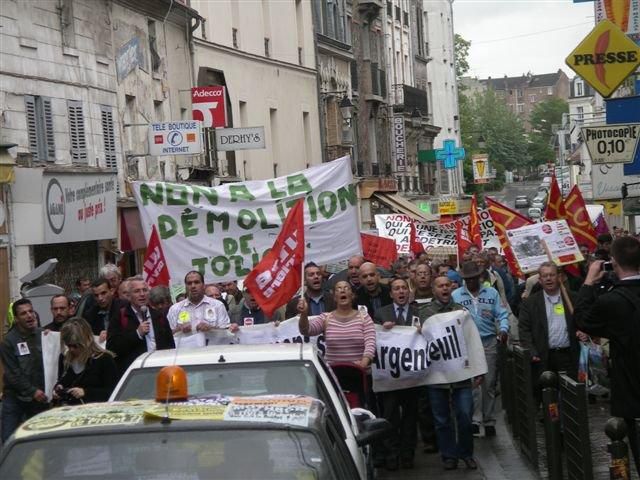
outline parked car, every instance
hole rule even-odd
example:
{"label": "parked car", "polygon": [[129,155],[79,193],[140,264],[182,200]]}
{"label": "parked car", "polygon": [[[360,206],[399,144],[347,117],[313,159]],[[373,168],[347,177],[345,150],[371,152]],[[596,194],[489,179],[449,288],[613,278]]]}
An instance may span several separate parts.
{"label": "parked car", "polygon": [[515,207],[518,208],[525,208],[529,207],[530,204],[528,196],[524,195],[520,195],[522,196],[517,196],[515,200]]}
{"label": "parked car", "polygon": [[314,345],[301,343],[283,344],[235,345],[211,345],[206,347],[156,351],[140,355],[127,370],[110,396],[110,401],[155,398],[156,377],[162,366],[179,365],[187,372],[191,395],[203,396],[217,394],[233,396],[281,394],[305,395],[321,400],[337,421],[339,432],[362,475],[373,473],[371,457],[358,445],[356,437],[359,433],[359,422],[353,414],[343,393],[333,373]]}
{"label": "parked car", "polygon": [[536,221],[536,222],[541,220],[542,216],[542,209],[537,207],[530,207],[527,214],[532,220]]}
{"label": "parked car", "polygon": [[[58,479],[97,478],[108,480],[154,478],[212,479],[219,478],[234,480],[256,479],[275,480],[287,478],[342,479],[365,479],[352,458],[329,408],[320,401],[309,397],[280,395],[257,397],[216,397],[194,398],[176,403],[150,400],[127,402],[108,402],[55,408],[32,417],[20,426],[5,445],[0,455],[0,478],[11,479],[30,477]],[[371,443],[385,433],[389,425],[385,419],[373,419],[364,423],[363,432],[357,437],[360,444]]]}

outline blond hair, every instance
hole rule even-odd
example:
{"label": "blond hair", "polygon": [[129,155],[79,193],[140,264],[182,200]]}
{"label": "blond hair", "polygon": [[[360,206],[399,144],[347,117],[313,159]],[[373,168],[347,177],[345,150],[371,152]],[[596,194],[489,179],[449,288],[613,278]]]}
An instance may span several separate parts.
{"label": "blond hair", "polygon": [[[60,332],[60,338],[62,351],[66,345],[78,345],[78,353],[75,359],[82,364],[86,364],[90,358],[97,358],[105,354],[114,356],[113,353],[100,347],[95,341],[92,330],[88,322],[80,317],[73,317],[64,324]],[[64,367],[67,368],[73,360],[68,349],[64,355]]]}

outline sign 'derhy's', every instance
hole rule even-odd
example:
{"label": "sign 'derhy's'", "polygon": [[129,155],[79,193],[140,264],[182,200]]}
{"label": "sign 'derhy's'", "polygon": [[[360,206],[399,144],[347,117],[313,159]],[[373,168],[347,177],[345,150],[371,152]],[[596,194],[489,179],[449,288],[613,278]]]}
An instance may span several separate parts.
{"label": "sign 'derhy's'", "polygon": [[252,149],[266,149],[264,127],[248,127],[246,128],[228,128],[215,130],[216,140],[216,148],[220,151],[230,151]]}

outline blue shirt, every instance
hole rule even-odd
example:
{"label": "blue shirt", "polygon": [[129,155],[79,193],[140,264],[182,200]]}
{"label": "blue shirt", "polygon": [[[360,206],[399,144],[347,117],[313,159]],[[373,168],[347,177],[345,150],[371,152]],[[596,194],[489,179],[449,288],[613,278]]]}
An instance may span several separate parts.
{"label": "blue shirt", "polygon": [[497,290],[491,287],[481,286],[480,290],[477,297],[473,297],[465,285],[452,292],[452,301],[461,305],[470,312],[482,338],[484,338],[496,335],[496,322],[499,322],[499,330],[502,332],[509,332],[509,327],[508,319],[509,315],[508,310],[502,304],[500,296]]}

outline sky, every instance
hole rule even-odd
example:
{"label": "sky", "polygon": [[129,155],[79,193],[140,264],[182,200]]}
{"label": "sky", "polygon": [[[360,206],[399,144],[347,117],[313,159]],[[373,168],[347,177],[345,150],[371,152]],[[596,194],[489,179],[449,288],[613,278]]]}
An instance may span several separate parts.
{"label": "sky", "polygon": [[574,3],[570,0],[454,0],[454,32],[472,42],[469,58],[470,70],[467,75],[481,78],[511,76],[517,76],[530,71],[535,74],[556,72],[560,67],[571,78],[575,74],[563,61],[591,30],[594,26],[594,2]]}

